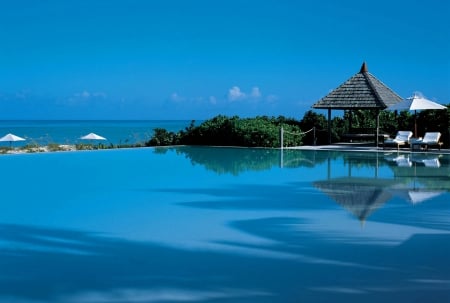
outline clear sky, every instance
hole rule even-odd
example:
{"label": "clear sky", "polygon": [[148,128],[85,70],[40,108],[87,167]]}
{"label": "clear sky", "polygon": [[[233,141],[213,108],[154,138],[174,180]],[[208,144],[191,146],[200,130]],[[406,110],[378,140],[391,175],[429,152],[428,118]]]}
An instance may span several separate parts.
{"label": "clear sky", "polygon": [[190,0],[0,0],[0,119],[207,119],[219,114],[247,117],[262,115],[301,118],[311,105],[359,71],[362,62],[366,61],[370,72],[404,98],[418,91],[430,99],[443,104],[450,104],[450,0],[371,1],[351,0]]}

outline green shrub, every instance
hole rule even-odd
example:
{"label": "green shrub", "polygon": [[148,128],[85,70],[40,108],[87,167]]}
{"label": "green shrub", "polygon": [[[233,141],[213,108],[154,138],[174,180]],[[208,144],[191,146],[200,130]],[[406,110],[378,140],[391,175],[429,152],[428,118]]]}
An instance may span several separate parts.
{"label": "green shrub", "polygon": [[[282,117],[277,118],[264,116],[253,118],[239,118],[238,116],[228,117],[223,115],[219,115],[211,119],[205,121],[198,126],[194,126],[193,121],[189,127],[184,130],[177,133],[169,132],[164,129],[158,128],[154,130],[154,136],[145,144],[148,146],[154,146],[177,145],[181,144],[188,145],[230,146],[259,147],[280,147],[280,128],[283,127],[286,132],[300,134],[301,132],[300,128],[295,120]],[[286,136],[284,143],[285,146],[302,145],[302,135],[293,136]]]}

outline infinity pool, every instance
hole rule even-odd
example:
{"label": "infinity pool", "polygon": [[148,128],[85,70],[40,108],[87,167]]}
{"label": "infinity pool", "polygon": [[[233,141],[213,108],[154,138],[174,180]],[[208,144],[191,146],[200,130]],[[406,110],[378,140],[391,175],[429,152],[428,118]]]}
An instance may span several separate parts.
{"label": "infinity pool", "polygon": [[414,153],[352,152],[192,147],[178,147],[14,155],[1,155],[0,268],[0,303],[25,303],[176,302],[450,302],[450,155]]}

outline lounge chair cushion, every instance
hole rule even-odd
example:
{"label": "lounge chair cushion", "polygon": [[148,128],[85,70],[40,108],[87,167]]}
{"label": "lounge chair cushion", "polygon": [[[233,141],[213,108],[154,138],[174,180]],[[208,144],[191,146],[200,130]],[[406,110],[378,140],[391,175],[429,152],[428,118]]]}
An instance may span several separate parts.
{"label": "lounge chair cushion", "polygon": [[425,133],[424,137],[421,141],[422,144],[438,144],[439,140],[441,136],[441,133],[439,132],[429,132]]}
{"label": "lounge chair cushion", "polygon": [[433,146],[434,145],[439,146],[439,150],[443,144],[443,143],[439,141],[441,134],[440,132],[426,132],[423,139],[418,140],[412,143],[411,147],[413,149],[417,146],[425,148],[425,150],[427,150],[429,146]]}
{"label": "lounge chair cushion", "polygon": [[385,144],[403,144],[408,143],[412,136],[412,132],[410,131],[398,131],[396,137],[393,139],[389,139],[385,140]]}

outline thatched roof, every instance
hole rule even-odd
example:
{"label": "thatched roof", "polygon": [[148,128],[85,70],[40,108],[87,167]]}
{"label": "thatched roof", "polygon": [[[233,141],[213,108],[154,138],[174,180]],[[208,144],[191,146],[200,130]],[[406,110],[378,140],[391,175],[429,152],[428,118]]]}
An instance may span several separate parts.
{"label": "thatched roof", "polygon": [[383,83],[371,74],[368,71],[366,63],[364,62],[360,71],[326,96],[314,104],[312,107],[319,109],[383,109],[402,101],[402,98]]}

